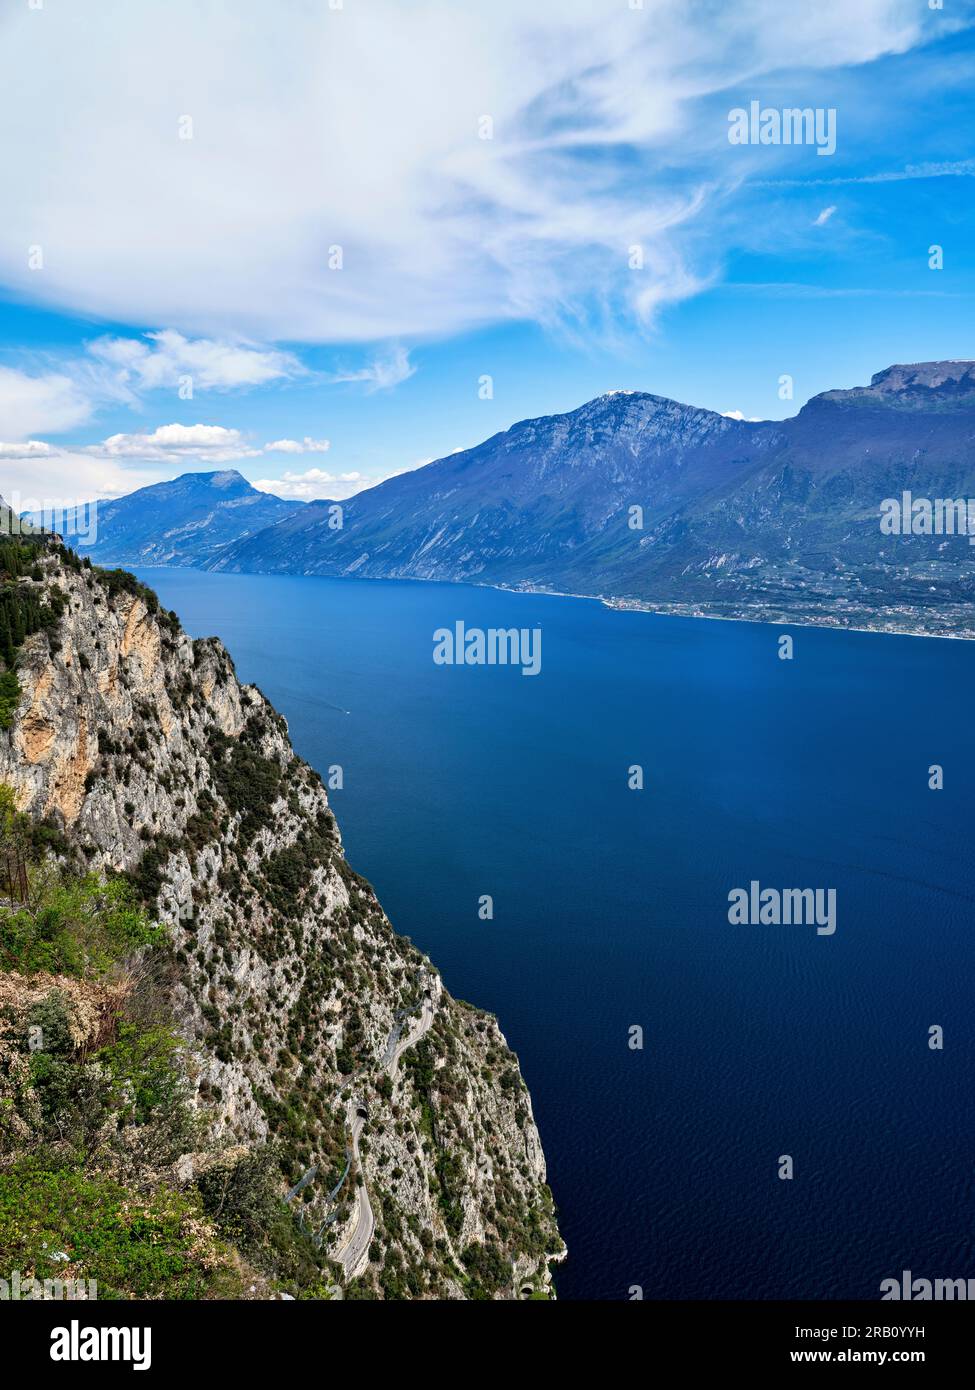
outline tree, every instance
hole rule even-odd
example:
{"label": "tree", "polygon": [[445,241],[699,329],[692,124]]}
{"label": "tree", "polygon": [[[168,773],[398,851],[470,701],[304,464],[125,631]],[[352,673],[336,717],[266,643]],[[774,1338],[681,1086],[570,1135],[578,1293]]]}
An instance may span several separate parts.
{"label": "tree", "polygon": [[0,880],[11,901],[29,903],[30,899],[27,860],[30,843],[30,819],[17,810],[14,790],[6,784],[0,784]]}

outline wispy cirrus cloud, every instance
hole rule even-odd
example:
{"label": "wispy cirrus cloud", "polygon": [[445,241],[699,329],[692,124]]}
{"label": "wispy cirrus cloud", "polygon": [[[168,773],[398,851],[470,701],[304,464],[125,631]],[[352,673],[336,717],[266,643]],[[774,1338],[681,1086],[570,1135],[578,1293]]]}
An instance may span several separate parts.
{"label": "wispy cirrus cloud", "polygon": [[89,423],[106,405],[137,406],[154,391],[171,390],[183,399],[193,399],[198,392],[248,391],[282,381],[309,378],[311,374],[294,354],[229,340],[189,339],[174,330],[159,330],[137,337],[103,336],[86,343],[79,352],[32,361],[32,368],[0,366],[0,437],[19,441],[34,433],[59,434]]}
{"label": "wispy cirrus cloud", "polygon": [[975,178],[975,158],[957,161],[933,161],[907,166],[899,170],[883,170],[865,174],[802,179],[780,178],[754,181],[753,187],[817,187],[851,185],[868,185],[943,178]]}
{"label": "wispy cirrus cloud", "polygon": [[946,299],[971,297],[964,291],[912,289],[895,287],[857,286],[832,286],[786,281],[761,282],[755,281],[728,281],[722,288],[728,291],[779,298],[802,299],[825,298],[865,298]]}
{"label": "wispy cirrus cloud", "polygon": [[[0,282],[37,301],[126,322],[170,324],[178,334],[239,335],[260,342],[376,342],[455,332],[508,319],[584,323],[593,315],[642,323],[711,282],[714,270],[708,217],[735,180],[719,109],[728,93],[780,79],[783,73],[838,71],[906,50],[959,21],[909,0],[828,0],[793,8],[783,24],[780,0],[706,7],[648,0],[639,8],[593,0],[499,0],[485,8],[423,0],[375,0],[338,9],[311,4],[254,7],[241,24],[238,0],[171,0],[165,7],[135,6],[128,0],[77,0],[39,19],[26,5],[5,15],[0,77],[0,121],[12,127],[32,112],[24,138],[5,142],[0,157],[6,207]],[[187,352],[174,340],[105,351],[132,381],[171,376]],[[259,365],[212,357],[195,364],[218,380]],[[764,152],[763,178],[790,171],[781,152]],[[352,378],[379,390],[404,367]],[[31,246],[44,249],[44,269],[28,268]],[[369,100],[362,101],[363,55],[368,55]],[[634,244],[644,252],[639,274],[628,263]],[[220,81],[213,81],[213,53],[222,54]],[[805,95],[796,76],[793,100]]]}
{"label": "wispy cirrus cloud", "polygon": [[385,390],[397,386],[414,375],[416,368],[411,362],[408,351],[400,345],[378,355],[370,362],[361,368],[335,370],[326,374],[326,379],[334,384],[353,383],[361,384],[369,391]]}

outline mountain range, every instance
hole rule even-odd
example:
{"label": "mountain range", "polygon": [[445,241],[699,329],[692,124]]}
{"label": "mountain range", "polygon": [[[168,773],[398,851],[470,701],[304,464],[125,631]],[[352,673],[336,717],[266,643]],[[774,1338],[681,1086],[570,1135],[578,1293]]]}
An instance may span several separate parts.
{"label": "mountain range", "polygon": [[[435,580],[568,592],[661,611],[974,635],[975,555],[965,536],[887,535],[880,528],[881,503],[904,492],[929,499],[975,497],[975,361],[944,361],[888,367],[865,387],[826,391],[782,421],[747,421],[639,391],[611,392],[565,414],[522,421],[473,448],[394,477],[341,503],[341,528],[331,501],[297,505],[254,492],[238,473],[193,474],[106,506],[93,555],[103,562],[187,564],[220,571]],[[216,492],[234,499],[234,506],[212,505]]]}

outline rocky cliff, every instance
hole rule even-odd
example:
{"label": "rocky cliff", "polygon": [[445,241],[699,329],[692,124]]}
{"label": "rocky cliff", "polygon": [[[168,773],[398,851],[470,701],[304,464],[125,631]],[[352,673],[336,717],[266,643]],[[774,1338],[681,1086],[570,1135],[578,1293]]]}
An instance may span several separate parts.
{"label": "rocky cliff", "polygon": [[[95,570],[55,542],[39,546],[31,575],[7,576],[6,584],[42,607],[45,622],[18,647],[10,727],[0,733],[0,780],[14,788],[18,807],[49,827],[63,855],[92,872],[127,875],[156,918],[170,925],[175,967],[172,1002],[180,1033],[190,1043],[192,1100],[214,1144],[236,1150],[272,1146],[280,1167],[280,1194],[329,1261],[329,1274],[346,1296],[401,1298],[525,1297],[550,1293],[548,1259],[561,1251],[531,1099],[495,1018],[450,997],[424,954],[392,930],[370,886],[348,866],[319,775],[293,753],[284,720],[254,687],[239,684],[230,657],[217,639],[193,642],[131,575]],[[189,1151],[173,1166],[176,1182],[193,1183],[203,1159]]]}

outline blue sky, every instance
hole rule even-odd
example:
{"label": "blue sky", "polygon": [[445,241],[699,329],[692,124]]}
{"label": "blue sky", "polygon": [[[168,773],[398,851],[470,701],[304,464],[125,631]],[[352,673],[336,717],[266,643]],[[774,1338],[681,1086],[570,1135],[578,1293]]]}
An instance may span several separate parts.
{"label": "blue sky", "polygon": [[[790,415],[816,391],[860,383],[892,362],[973,356],[975,34],[971,3],[882,0],[669,4],[655,0],[542,0],[472,9],[433,0],[346,0],[337,9],[303,0],[133,6],[110,0],[0,10],[0,119],[9,137],[0,151],[0,491],[43,499],[112,495],[189,470],[230,467],[283,496],[343,496],[416,464],[471,445],[522,418],[570,409],[610,388],[637,388],[753,418]],[[730,144],[728,113],[756,101],[763,111],[797,107],[835,112],[836,153],[818,154],[815,144]],[[929,247],[942,247],[943,268],[931,269]],[[793,378],[793,400],[779,395],[784,375]]]}

